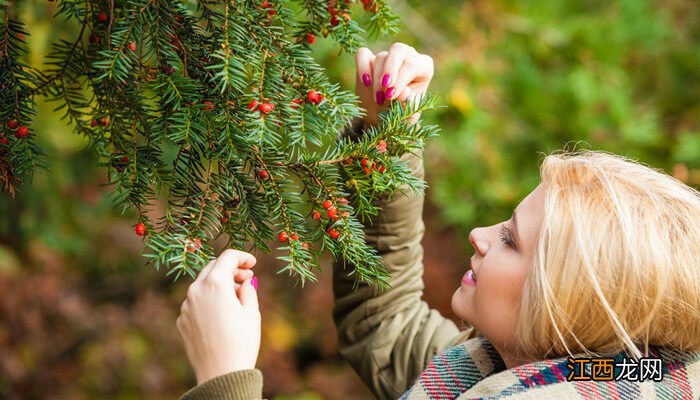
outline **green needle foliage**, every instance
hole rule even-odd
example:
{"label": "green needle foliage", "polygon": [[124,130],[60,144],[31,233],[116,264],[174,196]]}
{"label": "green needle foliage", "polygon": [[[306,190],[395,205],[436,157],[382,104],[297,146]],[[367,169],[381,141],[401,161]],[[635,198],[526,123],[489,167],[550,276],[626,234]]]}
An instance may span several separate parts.
{"label": "green needle foliage", "polygon": [[[64,112],[63,119],[88,140],[108,175],[115,207],[145,225],[144,254],[157,269],[164,265],[176,279],[184,274],[192,276],[214,257],[209,241],[225,234],[228,247],[243,249],[249,244],[269,253],[268,242],[283,232],[300,238],[281,243],[288,265],[279,271],[295,275],[301,283],[314,280],[319,256],[325,249],[354,263],[357,280],[388,286],[388,277],[375,250],[366,246],[360,220],[377,213],[371,202],[380,192],[401,190],[401,185],[420,191],[426,184],[414,178],[397,156],[423,146],[426,140],[436,135],[436,127],[409,125],[409,115],[435,108],[436,97],[427,95],[414,104],[393,105],[378,127],[370,129],[359,141],[338,140],[338,132],[363,115],[355,95],[330,82],[323,69],[311,58],[310,47],[317,33],[337,40],[340,51],[354,52],[362,43],[364,30],[350,16],[351,1],[199,1],[190,8],[181,2],[142,0],[101,2],[95,1],[58,0],[56,15],[77,23],[80,31],[74,41],[56,40],[47,58],[47,69],[41,71],[22,63],[27,30],[17,19],[13,2],[0,1],[0,122],[0,177],[4,191],[14,197],[22,181],[30,181],[36,168],[47,168],[35,139],[38,134],[29,126],[37,95],[45,96]],[[364,10],[372,14],[368,29],[376,34],[396,33],[398,21],[383,0],[362,1]],[[339,219],[328,218],[321,204],[328,199],[334,201],[347,196],[355,206],[338,203]],[[364,157],[385,169],[365,171],[360,164]],[[325,213],[318,221],[308,216],[313,209]],[[17,124],[30,129],[27,137],[18,134]],[[382,139],[387,143],[387,151],[377,150]],[[335,240],[329,235],[329,228],[340,233]],[[340,169],[351,179],[341,179]]]}

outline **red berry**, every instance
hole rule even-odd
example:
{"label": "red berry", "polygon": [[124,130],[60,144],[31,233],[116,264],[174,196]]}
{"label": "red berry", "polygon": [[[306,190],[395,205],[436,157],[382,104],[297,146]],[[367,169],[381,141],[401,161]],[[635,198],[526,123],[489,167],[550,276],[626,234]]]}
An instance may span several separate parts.
{"label": "red berry", "polygon": [[19,126],[19,122],[16,119],[12,119],[12,120],[7,121],[7,127],[10,129],[15,129]]}
{"label": "red berry", "polygon": [[344,219],[345,218],[349,217],[350,213],[347,211],[345,211],[341,213],[341,215]]}
{"label": "red berry", "polygon": [[300,107],[298,106],[301,102],[301,99],[297,98],[296,98],[292,100],[292,104],[293,103],[295,104],[290,106],[294,109],[298,109]]}
{"label": "red berry", "polygon": [[273,8],[271,9],[270,9],[267,11],[268,15],[274,15],[276,14],[276,10]]}
{"label": "red berry", "polygon": [[385,172],[386,168],[383,164],[379,169],[380,174],[381,173]]}
{"label": "red berry", "polygon": [[323,97],[320,93],[314,90],[312,90],[308,92],[307,97],[309,102],[314,104],[319,103],[322,101]]}
{"label": "red berry", "polygon": [[314,210],[312,213],[312,218],[315,220],[319,220],[321,215],[319,211]]}
{"label": "red berry", "polygon": [[0,138],[0,144],[5,144],[5,145],[9,143],[8,139],[6,138]]}
{"label": "red berry", "polygon": [[385,140],[381,140],[378,144],[377,147],[377,151],[382,154],[386,152],[386,148],[387,144]]}
{"label": "red berry", "polygon": [[139,236],[144,236],[146,232],[146,226],[142,223],[138,223],[135,227],[135,233]]}
{"label": "red berry", "polygon": [[268,8],[269,4],[270,3],[266,0],[263,0],[261,4],[262,7],[264,8]]}
{"label": "red berry", "polygon": [[332,15],[330,22],[331,26],[337,26],[339,22],[339,21],[336,15]]}
{"label": "red berry", "polygon": [[342,204],[347,205],[348,204],[348,200],[346,198],[342,197],[340,198],[338,198],[337,201],[339,204]]}
{"label": "red berry", "polygon": [[287,242],[287,241],[289,237],[287,233],[285,232],[280,232],[278,236],[279,241],[282,242]]}
{"label": "red berry", "polygon": [[100,120],[100,125],[104,127],[108,126],[109,122],[108,118],[104,117]]}
{"label": "red berry", "polygon": [[128,46],[129,50],[134,51],[136,50],[136,44],[132,41],[133,42],[129,42]]}
{"label": "red berry", "polygon": [[267,179],[269,175],[269,173],[265,170],[259,170],[258,172],[258,176],[262,179]]}
{"label": "red berry", "polygon": [[24,138],[28,136],[29,132],[28,128],[25,126],[20,126],[16,132],[15,131],[15,136],[20,139]]}
{"label": "red berry", "polygon": [[293,240],[299,240],[299,236],[294,233],[293,233],[290,235],[290,239]]}
{"label": "red berry", "polygon": [[94,127],[98,125],[98,121],[96,119],[92,119],[94,120],[91,120],[90,125],[92,127]]}
{"label": "red berry", "polygon": [[366,158],[363,158],[361,161],[361,166],[363,167],[367,167],[367,166],[369,162],[370,161]]}
{"label": "red berry", "polygon": [[258,102],[257,100],[253,100],[249,103],[248,107],[250,111],[255,111],[258,107]]}
{"label": "red berry", "polygon": [[371,170],[366,167],[363,167],[363,170],[364,174],[370,174],[371,172]]}
{"label": "red berry", "polygon": [[274,109],[274,105],[270,103],[262,103],[259,108],[262,113],[267,114],[273,110]]}
{"label": "red berry", "polygon": [[102,12],[100,12],[97,17],[98,21],[102,23],[103,23],[107,22],[108,18],[108,16],[106,13]]}
{"label": "red berry", "polygon": [[338,215],[338,210],[334,207],[332,207],[327,210],[327,212],[328,216],[332,218]]}
{"label": "red berry", "polygon": [[326,209],[327,209],[331,208],[333,204],[331,200],[325,200],[323,204],[321,205]]}
{"label": "red berry", "polygon": [[302,245],[303,248],[305,249],[309,249],[309,246],[307,242],[303,242]]}
{"label": "red berry", "polygon": [[315,41],[315,35],[311,33],[307,33],[306,37],[307,41],[309,44],[313,44]]}
{"label": "red berry", "polygon": [[203,102],[204,108],[206,110],[212,110],[214,107],[213,103],[211,101],[207,100]]}
{"label": "red berry", "polygon": [[340,233],[336,230],[332,228],[329,228],[327,231],[327,233],[332,237],[330,238],[337,239],[340,235]]}

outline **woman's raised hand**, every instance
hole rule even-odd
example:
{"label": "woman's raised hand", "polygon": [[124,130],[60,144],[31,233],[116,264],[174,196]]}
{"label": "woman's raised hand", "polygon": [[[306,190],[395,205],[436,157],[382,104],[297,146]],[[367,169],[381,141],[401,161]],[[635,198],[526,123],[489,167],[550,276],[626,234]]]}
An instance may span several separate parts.
{"label": "woman's raised hand", "polygon": [[[382,51],[375,55],[366,47],[359,48],[356,54],[357,79],[356,84],[356,93],[360,99],[361,105],[368,112],[363,121],[368,125],[375,125],[379,123],[379,112],[389,107],[389,102],[397,100],[403,104],[408,100],[414,100],[426,92],[434,73],[434,66],[432,57],[419,53],[412,47],[402,43],[395,43],[386,51]],[[411,122],[415,124],[420,116],[420,112],[411,117]]]}
{"label": "woman's raised hand", "polygon": [[198,384],[223,374],[239,370],[255,368],[261,342],[261,317],[256,289],[251,282],[253,275],[252,267],[257,263],[253,254],[230,249],[223,252],[218,259],[210,261],[187,290],[187,298],[183,303],[176,324],[184,343],[187,356],[194,371]]}

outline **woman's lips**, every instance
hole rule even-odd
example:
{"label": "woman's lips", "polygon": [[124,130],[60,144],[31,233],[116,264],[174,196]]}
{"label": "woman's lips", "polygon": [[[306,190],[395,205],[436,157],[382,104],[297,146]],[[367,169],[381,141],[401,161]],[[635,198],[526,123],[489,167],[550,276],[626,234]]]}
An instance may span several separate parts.
{"label": "woman's lips", "polygon": [[473,271],[471,269],[467,271],[462,279],[462,283],[463,283],[469,286],[475,286],[476,282],[475,278],[474,277]]}

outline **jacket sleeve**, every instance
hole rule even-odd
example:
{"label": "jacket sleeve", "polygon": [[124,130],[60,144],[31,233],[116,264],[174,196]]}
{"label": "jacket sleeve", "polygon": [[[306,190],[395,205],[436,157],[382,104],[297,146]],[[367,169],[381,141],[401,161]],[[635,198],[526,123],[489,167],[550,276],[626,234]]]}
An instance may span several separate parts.
{"label": "jacket sleeve", "polygon": [[243,400],[262,399],[263,376],[260,370],[256,369],[247,369],[233,372],[218,376],[202,383],[187,391],[179,400]]}
{"label": "jacket sleeve", "polygon": [[[464,338],[471,335],[471,331],[460,331],[454,323],[429,307],[421,298],[423,293],[423,248],[421,244],[425,228],[422,216],[424,195],[415,193],[406,187],[404,193],[397,192],[391,199],[384,193],[372,204],[379,205],[381,209],[364,228],[367,243],[378,251],[386,270],[390,275],[390,289],[382,290],[375,286],[361,283],[353,290],[354,276],[347,276],[354,266],[341,258],[333,262],[333,288],[335,300],[333,317],[337,330],[341,354],[379,399],[396,399],[409,389],[434,355],[457,343]],[[407,162],[414,176],[424,180],[422,151],[404,154],[401,159]]]}

